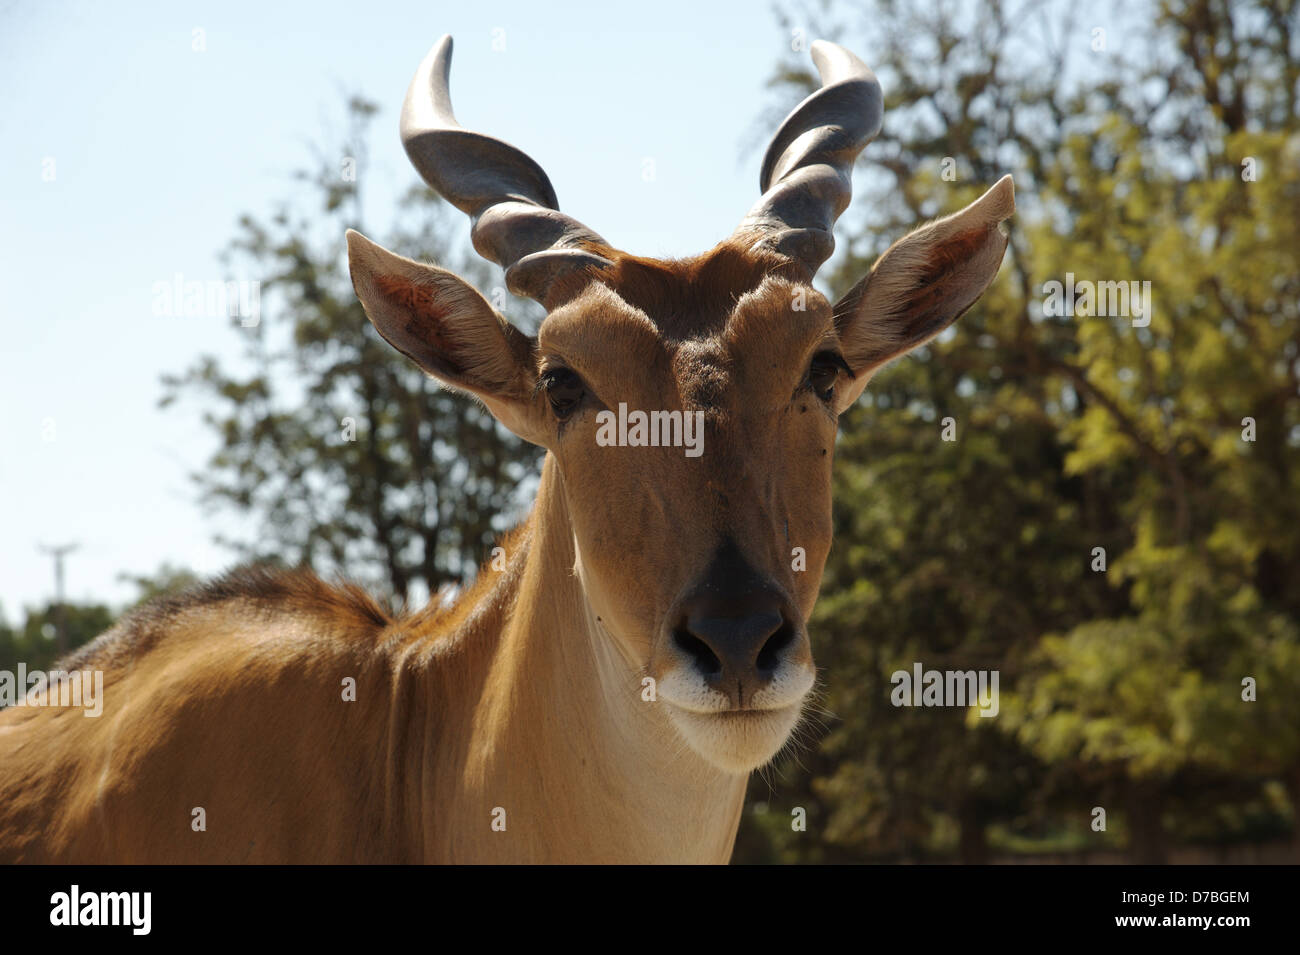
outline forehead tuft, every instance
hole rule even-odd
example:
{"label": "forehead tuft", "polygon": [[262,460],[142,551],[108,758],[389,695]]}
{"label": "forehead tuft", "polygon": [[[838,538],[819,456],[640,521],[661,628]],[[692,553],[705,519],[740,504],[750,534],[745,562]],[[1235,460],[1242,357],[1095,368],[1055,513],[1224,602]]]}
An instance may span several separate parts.
{"label": "forehead tuft", "polygon": [[716,339],[698,340],[683,341],[675,348],[672,359],[673,368],[684,405],[689,409],[712,410],[722,407],[731,380],[729,371],[730,359],[721,343]]}
{"label": "forehead tuft", "polygon": [[537,337],[543,356],[554,355],[588,380],[600,394],[612,395],[641,388],[649,393],[667,386],[688,408],[720,410],[726,403],[726,395],[742,378],[761,387],[770,379],[783,389],[788,383],[785,365],[803,365],[812,349],[834,335],[831,308],[826,299],[806,282],[806,276],[786,257],[731,240],[694,259],[664,261],[604,252],[613,264],[587,274],[546,317]]}
{"label": "forehead tuft", "polygon": [[784,279],[782,284],[798,282],[797,267],[783,256],[753,247],[752,243],[730,240],[699,256],[677,260],[661,260],[616,253],[610,256],[614,265],[590,272],[587,278],[608,289],[652,321],[662,337],[670,341],[705,338],[722,332],[737,303],[764,287],[772,279]]}

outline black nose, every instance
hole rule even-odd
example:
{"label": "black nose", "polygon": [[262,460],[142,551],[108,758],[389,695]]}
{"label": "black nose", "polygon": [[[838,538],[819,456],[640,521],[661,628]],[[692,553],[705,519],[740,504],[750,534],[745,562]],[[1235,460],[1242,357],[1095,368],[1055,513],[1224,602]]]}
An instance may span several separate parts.
{"label": "black nose", "polygon": [[672,637],[675,646],[686,655],[710,686],[729,696],[735,706],[745,707],[752,694],[770,681],[799,632],[796,617],[784,594],[765,582],[746,564],[732,545],[721,549],[700,583],[679,605]]}

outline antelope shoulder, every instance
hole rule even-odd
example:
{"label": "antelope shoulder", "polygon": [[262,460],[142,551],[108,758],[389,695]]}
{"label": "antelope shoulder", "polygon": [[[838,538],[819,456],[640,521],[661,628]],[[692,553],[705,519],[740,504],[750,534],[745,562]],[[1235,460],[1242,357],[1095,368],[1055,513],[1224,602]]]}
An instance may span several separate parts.
{"label": "antelope shoulder", "polygon": [[243,569],[183,595],[148,603],[59,665],[58,670],[103,673],[101,713],[89,718],[83,709],[53,706],[13,706],[0,713],[0,861],[269,861],[285,858],[364,858],[366,842],[378,835],[364,819],[337,826],[379,783],[385,740],[388,702],[396,670],[383,636],[391,621],[376,604],[355,588],[330,586],[309,573]]}

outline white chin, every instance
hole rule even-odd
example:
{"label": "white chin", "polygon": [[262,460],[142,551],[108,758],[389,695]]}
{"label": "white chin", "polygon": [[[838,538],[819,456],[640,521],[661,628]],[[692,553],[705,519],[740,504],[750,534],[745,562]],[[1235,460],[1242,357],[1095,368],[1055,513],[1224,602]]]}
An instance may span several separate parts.
{"label": "white chin", "polygon": [[713,713],[697,713],[667,703],[670,719],[692,749],[707,762],[729,773],[746,774],[768,763],[784,746],[800,717],[801,704],[797,703],[784,708],[767,710]]}

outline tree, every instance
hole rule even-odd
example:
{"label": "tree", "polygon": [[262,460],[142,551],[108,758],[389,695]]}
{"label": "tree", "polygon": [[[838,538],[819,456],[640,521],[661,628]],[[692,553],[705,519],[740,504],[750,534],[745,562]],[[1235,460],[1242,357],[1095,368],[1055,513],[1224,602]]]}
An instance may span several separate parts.
{"label": "tree", "polygon": [[56,627],[61,621],[66,628],[69,653],[96,637],[114,624],[115,614],[108,606],[101,604],[64,603],[61,607],[53,601],[43,607],[28,608],[22,623],[15,628],[0,619],[0,670],[16,674],[19,663],[23,664],[28,672],[51,670],[59,659],[55,639]]}
{"label": "tree", "polygon": [[[886,123],[854,206],[869,212],[829,284],[843,291],[915,220],[958,209],[1004,172],[1015,172],[1018,207],[1000,280],[948,334],[878,375],[861,403],[845,417],[837,450],[836,540],[814,626],[815,649],[830,674],[827,729],[787,784],[773,782],[765,800],[808,806],[808,833],[790,836],[777,813],[749,817],[748,845],[766,841],[787,858],[881,858],[958,851],[967,862],[985,859],[990,834],[999,848],[1095,848],[1123,842],[1138,861],[1166,859],[1169,833],[1186,842],[1279,834],[1300,802],[1300,703],[1292,690],[1300,661],[1300,520],[1300,380],[1300,138],[1296,4],[1185,2],[1146,5],[1150,49],[1121,58],[1068,7],[1009,7],[998,0],[918,7],[882,0],[856,20],[835,22],[824,4],[789,19],[866,51],[886,90]],[[1000,716],[890,706],[890,673],[918,661],[935,668],[999,670]],[[1050,289],[1069,274],[1088,282],[1150,283],[1152,311],[1112,309],[1078,287],[1068,309],[1056,309]],[[1093,805],[1116,808],[1119,825],[1095,834],[1088,824]],[[782,64],[777,82],[812,87],[804,65]],[[1244,678],[1256,680],[1256,702],[1242,700]],[[1290,789],[1290,808],[1271,796],[1280,782]],[[941,440],[943,418],[956,425],[956,441]]]}
{"label": "tree", "polygon": [[137,598],[128,610],[157,598],[176,595],[201,583],[201,578],[192,571],[164,562],[152,575],[120,574],[117,579],[133,584],[137,590]]}
{"label": "tree", "polygon": [[[246,559],[279,561],[349,574],[383,590],[397,602],[466,581],[487,556],[491,540],[520,513],[521,488],[540,467],[539,453],[500,427],[480,403],[442,390],[378,337],[355,298],[344,264],[343,239],[347,227],[362,230],[367,130],[376,107],[355,97],[348,105],[349,131],[337,154],[317,153],[313,170],[298,177],[315,189],[322,205],[314,217],[294,214],[286,203],[266,221],[246,215],[229,255],[262,276],[261,292],[272,300],[267,319],[248,329],[232,319],[247,345],[248,373],[232,372],[206,356],[184,374],[167,378],[164,405],[187,393],[211,403],[203,419],[219,438],[220,447],[196,480],[206,503],[251,516],[259,528],[254,540],[221,538]],[[417,221],[392,235],[386,244],[415,259],[447,260],[447,234],[456,235],[446,208],[430,190],[413,188],[403,202]],[[486,267],[465,259],[453,267],[484,287],[491,276]],[[490,297],[506,310],[504,290]]]}

